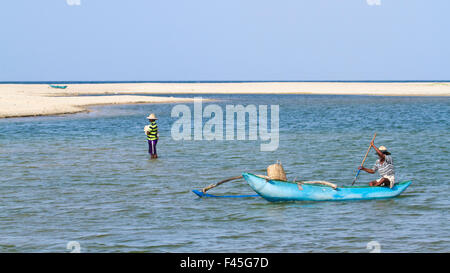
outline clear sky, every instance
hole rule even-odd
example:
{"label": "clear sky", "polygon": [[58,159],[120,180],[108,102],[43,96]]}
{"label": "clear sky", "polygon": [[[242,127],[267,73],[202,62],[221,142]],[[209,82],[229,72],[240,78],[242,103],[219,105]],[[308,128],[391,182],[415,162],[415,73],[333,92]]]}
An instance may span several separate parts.
{"label": "clear sky", "polygon": [[0,5],[0,81],[134,81],[249,80],[450,80],[450,0],[185,0],[11,0],[1,0]]}

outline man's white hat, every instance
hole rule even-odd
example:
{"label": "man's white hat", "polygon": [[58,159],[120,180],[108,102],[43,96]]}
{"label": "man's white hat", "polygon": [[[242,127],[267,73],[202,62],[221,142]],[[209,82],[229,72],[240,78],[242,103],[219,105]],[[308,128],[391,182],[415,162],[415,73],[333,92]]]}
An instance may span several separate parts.
{"label": "man's white hat", "polygon": [[390,154],[390,153],[385,146],[380,146],[378,149],[385,154],[391,155]]}

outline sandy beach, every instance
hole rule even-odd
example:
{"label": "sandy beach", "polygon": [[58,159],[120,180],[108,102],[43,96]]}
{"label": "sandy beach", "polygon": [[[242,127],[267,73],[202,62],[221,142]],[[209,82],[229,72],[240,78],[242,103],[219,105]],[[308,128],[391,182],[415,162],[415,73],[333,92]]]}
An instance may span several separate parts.
{"label": "sandy beach", "polygon": [[[358,95],[397,96],[450,96],[450,83],[445,82],[399,82],[395,83],[371,82],[249,82],[245,83],[119,83],[97,84],[69,84],[66,89],[51,88],[46,84],[0,84],[0,118],[64,114],[88,111],[88,106],[110,104],[164,103],[192,102],[192,98],[173,98],[169,94],[295,94]],[[165,94],[169,96],[148,96]],[[103,95],[101,96],[88,96],[90,95]]]}

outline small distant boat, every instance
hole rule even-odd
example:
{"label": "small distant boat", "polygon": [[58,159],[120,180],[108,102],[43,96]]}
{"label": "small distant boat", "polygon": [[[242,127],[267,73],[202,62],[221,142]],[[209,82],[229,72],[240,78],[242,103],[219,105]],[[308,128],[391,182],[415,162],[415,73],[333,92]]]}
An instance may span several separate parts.
{"label": "small distant boat", "polygon": [[53,88],[66,89],[67,87],[67,85],[54,85],[50,84],[49,86]]}
{"label": "small distant boat", "polygon": [[244,178],[253,190],[265,199],[272,202],[283,201],[327,201],[350,200],[365,200],[391,198],[398,196],[411,184],[411,181],[407,181],[395,184],[393,188],[383,187],[359,186],[352,186],[332,187],[327,185],[317,184],[311,184],[281,181],[277,180],[268,180],[249,173],[243,173]]}

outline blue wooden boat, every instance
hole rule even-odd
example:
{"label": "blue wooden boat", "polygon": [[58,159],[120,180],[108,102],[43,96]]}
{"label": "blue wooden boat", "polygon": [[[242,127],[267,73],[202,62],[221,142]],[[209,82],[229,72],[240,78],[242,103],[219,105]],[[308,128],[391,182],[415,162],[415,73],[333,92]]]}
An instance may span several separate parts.
{"label": "blue wooden boat", "polygon": [[411,181],[407,181],[395,184],[393,188],[383,187],[359,186],[345,186],[334,188],[329,186],[317,184],[310,184],[272,180],[268,180],[249,173],[243,173],[244,178],[253,190],[265,199],[272,202],[283,201],[328,201],[351,200],[365,200],[391,198],[398,196],[411,184]]}
{"label": "blue wooden boat", "polygon": [[66,89],[67,87],[67,85],[62,85],[64,86],[58,85],[54,85],[50,84],[49,86],[53,88]]}

